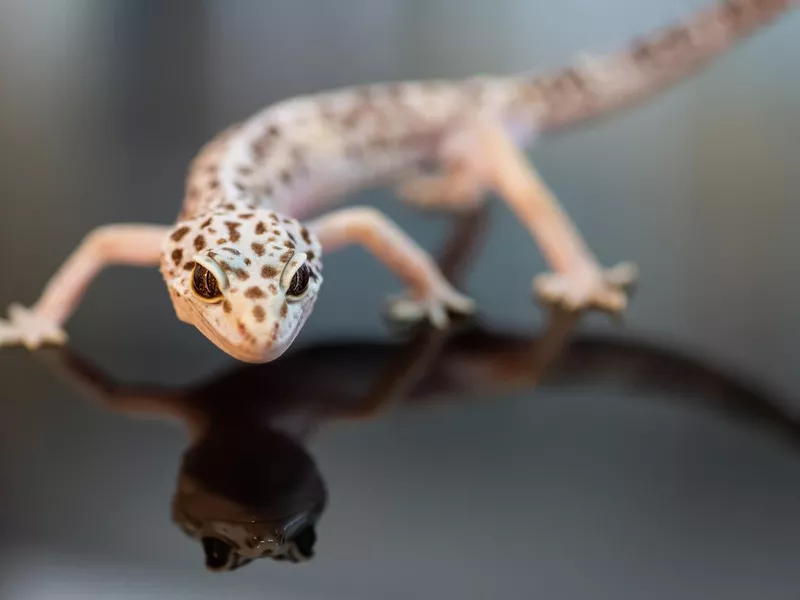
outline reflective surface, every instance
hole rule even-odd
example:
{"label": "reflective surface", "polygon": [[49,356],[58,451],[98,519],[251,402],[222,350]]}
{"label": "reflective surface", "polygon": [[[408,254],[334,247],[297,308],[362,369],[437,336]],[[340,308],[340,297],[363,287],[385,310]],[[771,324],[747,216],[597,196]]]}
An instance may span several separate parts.
{"label": "reflective surface", "polygon": [[[742,48],[709,72],[642,109],[542,145],[531,156],[605,263],[636,259],[644,275],[622,323],[596,315],[577,323],[530,302],[530,277],[546,268],[535,247],[500,203],[464,220],[417,214],[383,190],[350,200],[375,203],[439,256],[448,273],[480,303],[481,315],[445,333],[391,329],[381,318],[381,302],[398,284],[376,261],[355,249],[327,259],[327,280],[316,311],[290,354],[277,363],[249,368],[227,359],[175,318],[156,271],[110,270],[97,281],[69,326],[72,342],[66,351],[0,352],[2,469],[0,473],[0,597],[331,598],[787,598],[800,587],[800,447],[800,380],[794,368],[800,345],[797,243],[800,136],[800,87],[795,76],[800,22],[793,17]],[[595,3],[577,0],[546,7],[520,0],[408,2],[349,0],[339,3],[66,0],[62,2],[8,0],[0,4],[0,134],[0,250],[6,259],[0,302],[32,301],[49,275],[90,227],[113,221],[167,222],[174,217],[188,159],[213,132],[269,102],[295,93],[361,81],[532,68],[561,63],[578,51],[608,48],[704,2]]]}

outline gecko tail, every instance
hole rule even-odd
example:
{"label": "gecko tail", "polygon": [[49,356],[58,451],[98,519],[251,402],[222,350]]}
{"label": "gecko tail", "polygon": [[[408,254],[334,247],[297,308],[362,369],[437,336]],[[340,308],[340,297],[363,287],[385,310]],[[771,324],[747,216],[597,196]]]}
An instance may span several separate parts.
{"label": "gecko tail", "polygon": [[694,74],[734,46],[800,5],[800,0],[727,0],[694,15],[686,21],[660,29],[645,37],[635,40],[628,48],[616,53],[592,58],[550,74],[520,75],[513,80],[516,107],[523,106],[522,111],[532,110],[538,131],[546,133],[598,118],[648,99],[664,89]]}

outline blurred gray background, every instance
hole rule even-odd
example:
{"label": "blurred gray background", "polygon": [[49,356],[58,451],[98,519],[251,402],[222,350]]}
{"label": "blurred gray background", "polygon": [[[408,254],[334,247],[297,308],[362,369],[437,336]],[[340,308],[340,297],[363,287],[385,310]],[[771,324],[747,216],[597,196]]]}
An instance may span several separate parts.
{"label": "blurred gray background", "polygon": [[[42,286],[84,234],[97,225],[117,221],[171,222],[179,209],[186,166],[199,147],[219,130],[274,101],[300,93],[371,81],[510,72],[563,65],[583,52],[604,52],[708,4],[702,0],[564,0],[559,3],[513,0],[0,0],[0,255],[7,257],[0,284],[0,306],[35,300]],[[642,266],[641,284],[625,317],[625,331],[706,358],[763,383],[800,408],[800,376],[795,369],[800,346],[800,261],[796,237],[800,219],[800,76],[800,15],[793,15],[744,44],[705,72],[643,107],[537,146],[530,156],[605,264],[632,259]],[[73,345],[122,378],[175,382],[230,365],[230,361],[188,327],[177,322],[157,271],[114,269],[98,279],[68,327]],[[486,318],[499,326],[535,332],[543,318],[530,298],[530,279],[546,267],[535,245],[502,204],[493,203],[489,235],[462,287],[477,299]],[[384,336],[380,312],[384,296],[399,289],[394,277],[363,252],[354,248],[327,259],[324,292],[297,345],[344,336]],[[5,398],[22,424],[63,402],[23,353],[0,354]],[[377,204],[428,248],[437,249],[448,227],[447,217],[418,215],[381,190],[347,200]],[[161,597],[189,597],[189,585],[165,570]],[[152,446],[178,455],[182,443],[157,429]],[[348,580],[349,597],[390,597],[359,586]],[[39,425],[38,440],[58,433],[58,420]],[[41,571],[67,582],[71,574],[48,564]],[[587,329],[611,328],[606,319],[592,317]],[[154,514],[167,517],[163,498],[154,498]],[[172,462],[160,481],[168,491],[174,469]],[[302,594],[323,594],[311,584]]]}

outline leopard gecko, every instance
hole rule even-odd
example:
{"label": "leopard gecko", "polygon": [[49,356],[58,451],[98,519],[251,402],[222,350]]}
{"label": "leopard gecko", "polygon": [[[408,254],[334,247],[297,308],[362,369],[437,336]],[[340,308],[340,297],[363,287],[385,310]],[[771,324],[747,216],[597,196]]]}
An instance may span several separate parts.
{"label": "leopard gecko", "polygon": [[201,149],[188,168],[182,209],[173,225],[109,224],[91,231],[50,279],[32,309],[12,303],[8,320],[0,320],[0,345],[23,345],[31,351],[45,344],[65,344],[64,325],[99,272],[110,265],[160,267],[178,319],[197,328],[211,342],[237,360],[256,363],[277,359],[289,348],[311,314],[323,283],[322,256],[348,245],[362,245],[409,287],[407,293],[389,299],[388,315],[403,321],[426,320],[439,327],[447,327],[449,313],[470,313],[475,303],[445,279],[429,255],[392,221],[372,207],[355,206],[329,210],[333,202],[368,186],[391,185],[406,202],[432,209],[466,210],[476,206],[492,191],[503,199],[538,243],[552,271],[533,277],[533,290],[541,299],[576,310],[595,308],[615,312],[623,310],[627,302],[625,287],[636,278],[636,266],[627,262],[603,269],[524,153],[540,136],[629,106],[694,73],[734,45],[799,5],[800,0],[729,0],[702,10],[680,23],[657,30],[620,51],[586,59],[554,72],[369,84],[300,96],[278,102],[221,132]]}

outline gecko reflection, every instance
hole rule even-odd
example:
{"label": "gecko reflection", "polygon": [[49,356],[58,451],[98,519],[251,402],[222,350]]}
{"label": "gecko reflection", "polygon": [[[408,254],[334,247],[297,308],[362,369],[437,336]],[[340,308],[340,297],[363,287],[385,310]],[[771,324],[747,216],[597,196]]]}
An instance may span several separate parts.
{"label": "gecko reflection", "polygon": [[[201,545],[208,570],[233,571],[259,558],[298,562],[314,557],[317,526],[327,504],[327,488],[307,445],[316,432],[339,421],[372,418],[398,404],[421,406],[441,402],[457,402],[474,395],[499,396],[512,390],[530,390],[539,384],[566,390],[571,386],[613,386],[615,392],[658,392],[661,397],[680,399],[703,398],[704,407],[749,426],[760,425],[780,434],[794,444],[800,442],[800,425],[780,407],[791,406],[700,361],[640,341],[610,337],[572,335],[579,316],[553,311],[541,335],[508,333],[492,330],[473,320],[444,331],[423,326],[404,341],[331,343],[295,350],[276,363],[240,366],[211,380],[182,389],[121,385],[90,364],[64,350],[55,351],[56,364],[69,380],[85,387],[111,409],[133,414],[164,415],[178,420],[188,428],[192,441],[184,453],[171,506],[174,523]],[[461,222],[439,263],[452,280],[479,238],[481,219],[472,215]]]}
{"label": "gecko reflection", "polygon": [[494,332],[472,322],[456,332],[444,333],[425,329],[405,344],[376,342],[330,344],[298,350],[279,363],[241,367],[201,385],[179,391],[119,386],[89,365],[64,353],[59,354],[71,377],[91,387],[113,410],[170,415],[186,423],[194,440],[184,454],[173,501],[173,518],[179,527],[202,544],[208,569],[228,572],[263,557],[296,562],[308,560],[315,554],[316,526],[327,504],[326,485],[306,445],[316,432],[340,420],[372,418],[396,403],[420,405],[459,400],[477,394],[500,395],[514,389],[530,389],[538,385],[567,389],[572,386],[613,386],[622,396],[626,391],[651,392],[672,399],[703,398],[701,408],[749,426],[762,426],[800,446],[800,424],[781,408],[789,405],[696,360],[642,342],[604,337],[572,337],[574,317],[556,312],[541,337]]}

